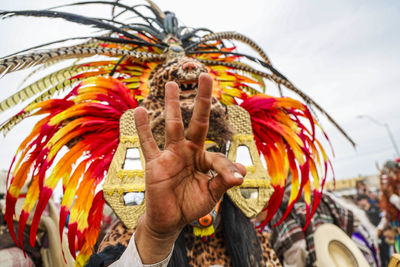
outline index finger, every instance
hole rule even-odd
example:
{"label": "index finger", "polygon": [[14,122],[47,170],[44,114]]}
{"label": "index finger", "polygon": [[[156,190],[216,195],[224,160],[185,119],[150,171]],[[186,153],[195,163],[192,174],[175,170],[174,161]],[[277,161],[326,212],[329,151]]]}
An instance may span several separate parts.
{"label": "index finger", "polygon": [[160,152],[152,134],[148,119],[147,112],[144,108],[140,107],[139,107],[134,110],[135,123],[137,130],[143,154],[147,162],[157,157]]}
{"label": "index finger", "polygon": [[191,141],[200,146],[204,144],[208,130],[211,105],[212,85],[212,77],[208,74],[204,73],[200,75],[199,79],[197,96],[196,96],[194,109],[192,117],[187,131],[186,138]]}

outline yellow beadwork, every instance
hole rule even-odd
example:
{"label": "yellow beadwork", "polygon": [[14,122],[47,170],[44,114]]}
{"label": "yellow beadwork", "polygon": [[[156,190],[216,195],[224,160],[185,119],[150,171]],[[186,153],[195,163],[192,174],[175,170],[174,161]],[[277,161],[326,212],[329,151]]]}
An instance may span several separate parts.
{"label": "yellow beadwork", "polygon": [[193,227],[193,232],[195,236],[201,236],[199,237],[209,236],[215,233],[215,229],[214,229],[213,225],[210,226],[206,228],[203,228]]}

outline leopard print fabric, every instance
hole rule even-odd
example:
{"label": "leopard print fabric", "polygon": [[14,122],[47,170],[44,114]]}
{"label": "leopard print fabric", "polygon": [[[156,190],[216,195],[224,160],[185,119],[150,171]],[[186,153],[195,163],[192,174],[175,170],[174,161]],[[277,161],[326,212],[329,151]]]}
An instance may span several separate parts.
{"label": "leopard print fabric", "polygon": [[154,69],[150,75],[148,85],[150,89],[150,95],[160,100],[163,100],[165,95],[165,84],[169,81],[175,81],[178,85],[181,90],[182,96],[192,97],[194,94],[190,92],[192,90],[187,90],[187,93],[184,92],[183,84],[192,83],[196,84],[197,80],[201,73],[207,73],[207,69],[204,64],[195,59],[184,56],[181,57],[175,57],[159,65]]}
{"label": "leopard print fabric", "polygon": [[[186,249],[188,260],[190,266],[209,266],[213,265],[230,266],[230,259],[227,253],[224,241],[224,235],[222,229],[218,228],[213,238],[206,242],[204,242],[202,238],[196,237],[190,232],[185,233],[185,237]],[[129,230],[123,225],[121,221],[117,221],[110,229],[101,243],[98,249],[97,253],[99,253],[109,246],[116,246],[120,244],[127,247],[130,239],[134,232],[134,230]],[[268,237],[266,233],[257,233],[263,254],[263,263],[260,263],[267,267],[278,267],[282,266],[273,249],[268,241]]]}
{"label": "leopard print fabric", "polygon": [[123,246],[127,247],[129,243],[129,241],[131,237],[135,231],[134,229],[127,229],[120,220],[117,220],[110,228],[101,242],[99,246],[97,251],[98,253],[102,251],[108,246],[116,246],[119,244],[123,245]]}
{"label": "leopard print fabric", "polygon": [[279,260],[269,241],[269,234],[265,232],[257,232],[259,240],[260,240],[261,248],[263,252],[264,262],[266,263],[266,267],[282,266],[282,265]]}
{"label": "leopard print fabric", "polygon": [[[165,105],[164,101],[165,93],[165,86],[168,81],[175,81],[178,85],[180,89],[180,103],[182,114],[182,118],[186,130],[188,126],[192,115],[194,104],[194,100],[196,95],[198,78],[201,73],[206,73],[207,69],[204,65],[195,59],[187,57],[174,58],[156,67],[150,76],[148,85],[150,89],[150,93],[139,105],[147,109],[151,128],[155,139],[158,145],[162,148],[164,144],[165,115],[164,110]],[[229,125],[225,107],[214,97],[212,96],[210,118],[210,125],[207,138],[217,143],[223,153],[226,146],[226,142],[232,138],[232,131]]]}
{"label": "leopard print fabric", "polygon": [[[186,233],[185,238],[187,249],[187,255],[190,266],[207,266],[216,265],[227,266],[231,266],[231,261],[228,255],[224,242],[224,232],[219,227],[215,233],[215,236],[205,243],[202,238],[194,236],[192,233]],[[263,262],[259,263],[259,266],[268,266],[266,267],[282,266],[278,258],[275,253],[270,244],[266,233],[261,233],[257,232],[258,237],[260,241],[261,247],[263,254]]]}

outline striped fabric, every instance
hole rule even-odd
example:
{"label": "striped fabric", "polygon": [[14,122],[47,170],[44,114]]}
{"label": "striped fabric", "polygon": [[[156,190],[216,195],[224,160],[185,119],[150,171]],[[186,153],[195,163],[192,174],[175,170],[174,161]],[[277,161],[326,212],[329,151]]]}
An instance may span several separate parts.
{"label": "striped fabric", "polygon": [[293,210],[284,222],[274,228],[274,226],[279,220],[285,211],[289,197],[290,190],[286,190],[285,193],[284,198],[279,210],[270,223],[270,227],[272,230],[270,241],[277,255],[282,263],[284,253],[298,241],[305,240],[307,245],[306,258],[306,262],[305,266],[316,266],[316,255],[314,245],[313,235],[317,227],[325,223],[329,223],[337,225],[351,237],[354,231],[354,217],[352,212],[341,207],[334,202],[326,193],[322,198],[321,202],[308,228],[303,232],[302,228],[304,227],[306,220],[306,206],[303,199],[300,199],[295,205]]}
{"label": "striped fabric", "polygon": [[353,234],[352,236],[352,240],[356,243],[357,247],[359,248],[370,265],[372,267],[379,267],[381,266],[379,256],[379,248],[374,242],[367,229],[361,225],[359,225],[356,230]]}

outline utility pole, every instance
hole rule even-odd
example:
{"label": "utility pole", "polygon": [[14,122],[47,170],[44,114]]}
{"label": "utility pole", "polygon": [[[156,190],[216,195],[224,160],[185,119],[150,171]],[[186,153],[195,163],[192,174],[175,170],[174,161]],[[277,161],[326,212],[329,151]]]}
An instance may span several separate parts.
{"label": "utility pole", "polygon": [[375,124],[386,128],[387,132],[392,143],[394,149],[396,153],[397,157],[400,157],[400,153],[396,142],[391,131],[388,123],[384,123],[380,122],[372,117],[368,115],[358,115],[357,118],[365,118],[371,121]]}

